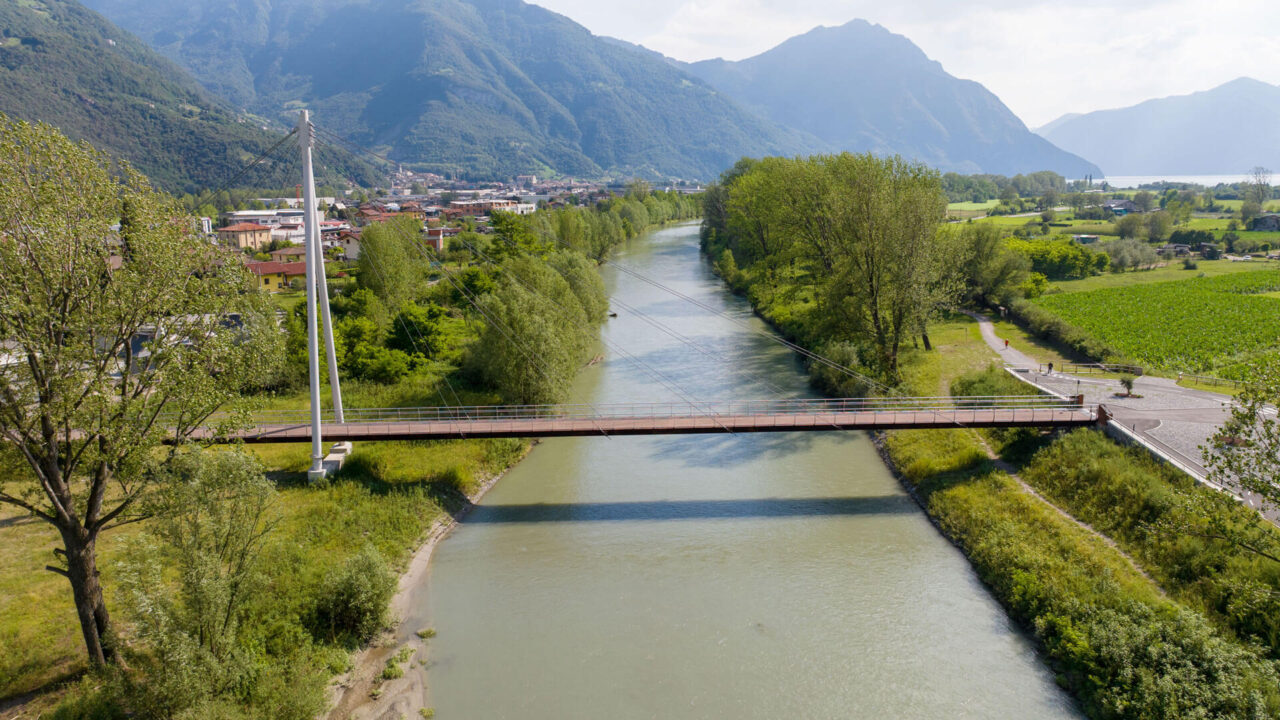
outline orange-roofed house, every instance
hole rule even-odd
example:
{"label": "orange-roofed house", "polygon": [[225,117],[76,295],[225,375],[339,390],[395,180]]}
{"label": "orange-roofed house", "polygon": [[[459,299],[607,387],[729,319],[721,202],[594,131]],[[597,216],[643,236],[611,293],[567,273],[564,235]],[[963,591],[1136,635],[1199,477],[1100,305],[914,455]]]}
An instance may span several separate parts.
{"label": "orange-roofed house", "polygon": [[256,251],[260,251],[271,243],[271,227],[253,223],[243,222],[220,228],[216,231],[220,243],[242,250],[250,248]]}
{"label": "orange-roofed house", "polygon": [[262,261],[246,263],[246,267],[258,278],[257,282],[260,289],[270,292],[278,292],[290,289],[289,282],[293,277],[304,277],[306,273],[306,263],[299,262]]}

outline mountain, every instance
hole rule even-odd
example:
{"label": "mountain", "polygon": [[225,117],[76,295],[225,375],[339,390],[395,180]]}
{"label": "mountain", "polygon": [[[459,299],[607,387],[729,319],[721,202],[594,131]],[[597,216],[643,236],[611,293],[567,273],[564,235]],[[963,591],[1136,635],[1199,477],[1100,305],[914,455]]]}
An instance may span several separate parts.
{"label": "mountain", "polygon": [[[20,0],[0,3],[0,112],[19,119],[48,122],[75,139],[87,140],[100,149],[131,162],[158,186],[176,193],[218,186],[234,177],[245,164],[269,148],[284,131],[264,131],[261,121],[231,111],[176,65],[75,0]],[[294,186],[297,162],[266,162],[266,167],[244,176],[243,183],[276,188]],[[333,177],[353,175],[364,178],[375,177],[369,165],[341,151],[327,151],[316,165],[334,168]],[[327,178],[323,168],[317,174]]]}
{"label": "mountain", "polygon": [[1040,129],[1045,138],[1065,149],[1099,160],[1112,175],[1201,174],[1242,173],[1257,165],[1280,169],[1280,87],[1249,78],[1240,78],[1209,90],[1186,95],[1154,99],[1126,108],[1092,112]]}
{"label": "mountain", "polygon": [[1080,113],[1067,113],[1040,127],[1033,129],[1036,134],[1043,136],[1064,124],[1083,115]]}
{"label": "mountain", "polygon": [[598,37],[561,15],[517,0],[211,0],[90,0],[91,4],[190,69],[203,84],[255,112],[271,117],[301,105],[313,109],[318,123],[359,144],[387,152],[391,158],[427,169],[473,177],[500,177],[523,173],[595,176],[610,173],[659,177],[710,178],[744,155],[792,154],[821,148],[818,141],[749,113],[702,81],[663,60]]}
{"label": "mountain", "polygon": [[1056,147],[1030,131],[996,96],[978,83],[952,77],[908,39],[862,20],[855,20],[839,27],[820,27],[789,40],[764,53],[742,61],[708,60],[686,66],[691,72],[734,99],[778,123],[809,133],[837,149],[902,155],[928,163],[947,172],[1017,174],[1050,169],[1073,179],[1101,172],[1092,163]]}

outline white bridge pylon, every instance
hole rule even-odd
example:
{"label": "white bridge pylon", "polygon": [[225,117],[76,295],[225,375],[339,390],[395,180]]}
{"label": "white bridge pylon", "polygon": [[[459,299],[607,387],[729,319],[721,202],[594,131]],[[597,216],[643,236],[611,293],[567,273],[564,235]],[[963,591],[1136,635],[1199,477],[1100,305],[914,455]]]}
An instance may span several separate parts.
{"label": "white bridge pylon", "polygon": [[324,452],[321,431],[321,422],[318,326],[322,324],[334,419],[340,424],[345,422],[335,350],[320,230],[317,215],[318,211],[313,171],[312,152],[315,137],[308,110],[302,110],[299,115],[297,130],[301,155],[306,257],[306,293],[311,435],[312,452],[308,477],[310,481],[322,480],[331,472],[339,468],[351,448],[349,442],[338,443],[329,455]]}

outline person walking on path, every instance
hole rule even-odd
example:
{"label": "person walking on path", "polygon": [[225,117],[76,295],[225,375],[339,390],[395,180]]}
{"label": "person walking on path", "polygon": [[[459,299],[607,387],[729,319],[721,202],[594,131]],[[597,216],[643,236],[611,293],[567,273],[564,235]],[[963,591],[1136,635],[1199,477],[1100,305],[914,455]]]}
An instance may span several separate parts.
{"label": "person walking on path", "polygon": [[1004,341],[1004,346],[1007,350],[1009,347],[1009,341],[1010,340],[1006,339]]}

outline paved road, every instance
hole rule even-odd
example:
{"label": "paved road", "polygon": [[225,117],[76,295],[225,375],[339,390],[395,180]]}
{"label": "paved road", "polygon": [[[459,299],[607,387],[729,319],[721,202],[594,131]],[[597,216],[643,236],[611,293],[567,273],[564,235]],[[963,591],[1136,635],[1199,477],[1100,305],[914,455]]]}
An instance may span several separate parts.
{"label": "paved road", "polygon": [[[1084,394],[1086,405],[1103,404],[1115,420],[1143,440],[1184,465],[1202,482],[1227,491],[1261,512],[1262,502],[1256,494],[1223,487],[1209,480],[1203,450],[1229,415],[1232,401],[1229,396],[1180,386],[1172,379],[1149,376],[1136,378],[1133,397],[1126,397],[1123,388],[1117,380],[1067,374],[1039,372],[1040,363],[1014,347],[1007,347],[988,319],[975,313],[968,313],[979,322],[982,337],[1007,365],[1016,370],[1031,383],[1062,395]],[[1273,522],[1280,524],[1280,510],[1262,513]]]}

